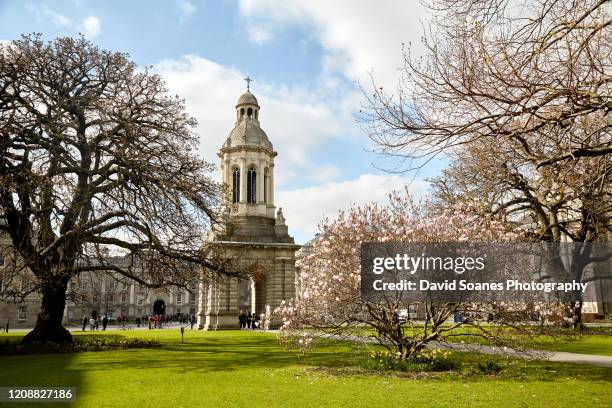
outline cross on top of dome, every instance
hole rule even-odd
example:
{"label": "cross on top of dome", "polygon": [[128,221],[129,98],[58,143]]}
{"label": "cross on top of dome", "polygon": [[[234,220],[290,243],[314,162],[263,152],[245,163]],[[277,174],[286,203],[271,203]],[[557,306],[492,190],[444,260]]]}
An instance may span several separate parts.
{"label": "cross on top of dome", "polygon": [[243,79],[247,82],[247,91],[250,91],[250,82],[254,81],[253,80],[248,74],[246,78]]}

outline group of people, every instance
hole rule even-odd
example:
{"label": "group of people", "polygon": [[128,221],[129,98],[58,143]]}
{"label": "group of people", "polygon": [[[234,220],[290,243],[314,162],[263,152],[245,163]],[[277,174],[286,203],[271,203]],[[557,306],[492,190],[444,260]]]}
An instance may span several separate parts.
{"label": "group of people", "polygon": [[261,317],[256,315],[256,313],[250,313],[244,310],[241,310],[239,316],[240,329],[255,329],[260,327]]}
{"label": "group of people", "polygon": [[[152,314],[148,316],[138,317],[135,320],[137,328],[149,322],[149,329],[159,328],[163,328],[164,324],[171,322],[177,322],[184,325],[189,323],[192,330],[197,320],[195,315],[182,314],[170,315]],[[105,331],[111,319],[104,315],[98,316],[93,312],[90,318],[84,316],[82,319],[82,331],[86,331],[88,324],[89,326],[89,330],[96,331],[102,326],[101,330]],[[126,329],[127,318],[124,316],[118,316],[115,320],[124,329]]]}
{"label": "group of people", "polygon": [[173,322],[177,322],[183,325],[189,323],[192,330],[197,320],[194,314],[190,315],[182,313],[172,315],[160,315],[158,314],[154,315],[150,315],[147,319],[149,323],[149,329],[158,328],[162,328],[165,323]]}
{"label": "group of people", "polygon": [[[101,318],[95,315],[93,315],[88,319],[85,315],[82,319],[82,331],[86,331],[88,323],[90,327],[90,331],[95,331],[99,330],[100,323],[102,326],[102,330],[105,331],[109,321],[107,316],[103,315]],[[116,320],[119,321],[119,318]]]}

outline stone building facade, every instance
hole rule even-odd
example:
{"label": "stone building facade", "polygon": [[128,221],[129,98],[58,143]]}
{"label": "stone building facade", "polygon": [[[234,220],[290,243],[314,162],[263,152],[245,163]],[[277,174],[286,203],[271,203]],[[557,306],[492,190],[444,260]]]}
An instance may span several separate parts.
{"label": "stone building facade", "polygon": [[[274,159],[277,154],[266,134],[260,126],[259,115],[260,107],[255,96],[248,89],[237,101],[235,125],[219,152],[221,176],[222,183],[227,187],[228,194],[224,196],[223,208],[230,220],[225,230],[212,233],[209,239],[223,250],[224,255],[234,260],[241,269],[256,271],[251,279],[225,278],[212,279],[213,274],[205,275],[199,289],[198,324],[201,329],[209,330],[239,327],[238,315],[242,311],[266,318],[282,301],[295,297],[295,253],[300,247],[289,234],[281,208],[276,210],[274,196]],[[277,326],[279,322],[270,320],[271,327]]]}
{"label": "stone building facade", "polygon": [[[64,312],[64,324],[80,324],[83,318],[95,314],[115,318],[122,316],[130,320],[156,314],[174,315],[178,314],[195,315],[197,311],[198,297],[197,284],[188,289],[178,289],[174,287],[154,290],[145,287],[136,282],[109,273],[83,274],[69,281],[66,305]],[[40,306],[40,295],[36,293],[28,293],[28,271],[14,272],[17,265],[7,249],[10,248],[6,239],[0,234],[0,270],[0,329],[5,329],[7,324],[12,328],[30,328],[35,325]]]}

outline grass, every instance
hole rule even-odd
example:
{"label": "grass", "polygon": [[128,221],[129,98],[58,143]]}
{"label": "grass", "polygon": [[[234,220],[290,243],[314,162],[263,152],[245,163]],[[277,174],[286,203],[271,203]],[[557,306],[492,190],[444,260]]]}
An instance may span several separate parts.
{"label": "grass", "polygon": [[550,339],[543,338],[538,341],[538,349],[554,351],[558,351],[576,353],[601,355],[608,356],[612,356],[612,336],[604,334],[593,334],[581,336],[572,341],[557,341]]}
{"label": "grass", "polygon": [[[187,331],[182,345],[178,329],[166,329],[158,331],[120,331],[103,334],[154,339],[163,344],[161,348],[54,354],[7,356],[0,357],[0,386],[72,386],[77,388],[77,402],[72,406],[87,407],[223,407],[354,407],[437,406],[444,407],[473,406],[526,407],[549,406],[562,407],[603,407],[612,405],[612,368],[508,359],[502,357],[456,353],[450,356],[461,364],[463,372],[429,373],[384,373],[360,369],[358,363],[363,357],[350,344],[330,341],[304,356],[280,346],[273,334],[233,331],[215,332]],[[479,372],[476,366],[491,361],[504,368],[498,375],[486,375]],[[47,406],[62,406],[56,403]]]}

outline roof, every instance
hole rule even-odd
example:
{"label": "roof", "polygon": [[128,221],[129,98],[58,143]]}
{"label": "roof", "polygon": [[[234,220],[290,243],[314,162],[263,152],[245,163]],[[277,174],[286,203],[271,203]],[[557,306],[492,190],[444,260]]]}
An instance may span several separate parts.
{"label": "roof", "polygon": [[239,121],[230,133],[223,146],[225,148],[241,146],[251,146],[264,148],[272,150],[273,147],[266,134],[259,126],[257,122],[253,120],[245,119]]}
{"label": "roof", "polygon": [[245,104],[251,104],[259,106],[256,98],[251,92],[247,90],[246,92],[242,94],[239,98],[236,106],[239,106]]}

